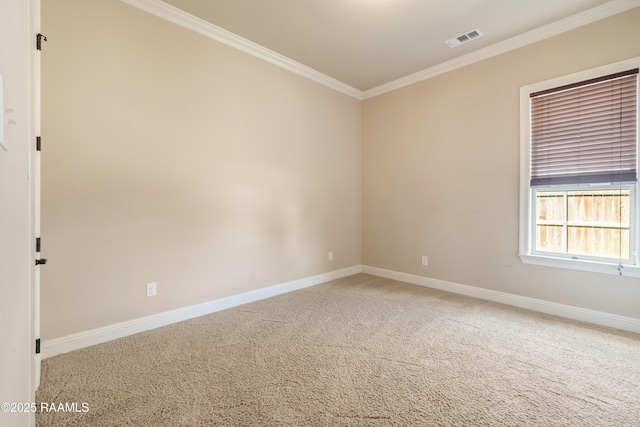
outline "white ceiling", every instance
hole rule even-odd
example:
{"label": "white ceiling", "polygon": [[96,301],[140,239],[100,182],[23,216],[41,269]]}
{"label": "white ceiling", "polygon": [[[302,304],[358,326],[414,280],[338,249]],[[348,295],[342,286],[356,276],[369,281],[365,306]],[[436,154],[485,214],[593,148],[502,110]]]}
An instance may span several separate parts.
{"label": "white ceiling", "polygon": [[[360,91],[365,91],[488,47],[558,21],[590,11],[591,15],[606,15],[609,10],[619,11],[640,5],[640,0],[340,0],[163,0],[168,4],[313,69]],[[444,41],[477,28],[485,35],[455,48],[449,48]]]}

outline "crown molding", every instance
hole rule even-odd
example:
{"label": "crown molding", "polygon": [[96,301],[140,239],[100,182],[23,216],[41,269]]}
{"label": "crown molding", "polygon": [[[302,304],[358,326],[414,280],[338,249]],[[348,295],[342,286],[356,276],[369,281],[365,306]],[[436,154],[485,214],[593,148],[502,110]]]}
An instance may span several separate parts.
{"label": "crown molding", "polygon": [[160,0],[121,0],[122,2],[200,34],[204,36],[232,47],[316,82],[330,88],[360,100],[363,100],[363,92],[311,68],[244,38],[179,9]]}
{"label": "crown molding", "polygon": [[640,0],[612,0],[604,4],[484,48],[395,80],[364,91],[355,88],[280,54],[181,10],[160,0],[120,0],[127,4],[237,49],[359,100],[364,100],[414,84],[419,82],[525,46],[640,6]]}
{"label": "crown molding", "polygon": [[370,89],[363,92],[363,99],[367,99],[411,85],[436,76],[525,46],[600,20],[631,9],[640,6],[640,0],[614,0],[583,12],[549,24],[465,55]]}

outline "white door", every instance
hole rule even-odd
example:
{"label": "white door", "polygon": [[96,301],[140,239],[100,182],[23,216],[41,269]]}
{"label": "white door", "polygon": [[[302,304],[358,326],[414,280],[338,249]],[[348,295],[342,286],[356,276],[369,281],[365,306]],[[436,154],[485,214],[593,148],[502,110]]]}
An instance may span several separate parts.
{"label": "white door", "polygon": [[34,378],[36,390],[40,383],[41,359],[40,348],[40,270],[47,261],[41,255],[42,248],[41,241],[40,218],[41,209],[40,205],[41,193],[41,153],[40,149],[41,121],[41,53],[38,47],[44,48],[44,38],[40,34],[40,0],[34,0],[33,15],[32,20],[34,37],[33,76],[34,106],[33,110],[34,122],[34,130],[37,137],[32,150],[33,156],[33,203],[34,233],[36,238],[35,247],[34,278],[34,331],[36,339],[36,348]]}

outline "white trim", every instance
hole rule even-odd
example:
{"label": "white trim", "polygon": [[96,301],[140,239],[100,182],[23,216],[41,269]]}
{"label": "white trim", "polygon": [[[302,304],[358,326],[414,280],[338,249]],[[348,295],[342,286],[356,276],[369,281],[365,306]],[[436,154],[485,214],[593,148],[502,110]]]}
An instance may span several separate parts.
{"label": "white trim", "polygon": [[636,333],[640,333],[640,319],[556,303],[548,301],[501,292],[420,276],[367,266],[362,266],[362,272],[373,275],[463,295],[509,305],[567,318]]}
{"label": "white trim", "polygon": [[365,100],[436,76],[542,40],[591,23],[639,6],[638,0],[614,0],[580,13],[454,59],[367,90],[363,91],[357,89],[300,63],[181,10],[160,0],[120,0],[125,3],[186,28],[212,39],[235,48],[359,100]]}
{"label": "white trim", "polygon": [[120,0],[125,3],[200,34],[204,36],[227,45],[264,60],[275,65],[357,99],[361,100],[363,92],[311,68],[244,38],[159,0]]}
{"label": "white trim", "polygon": [[614,0],[583,12],[549,24],[484,48],[401,78],[367,90],[363,92],[363,99],[371,98],[463,67],[522,47],[594,22],[639,6],[638,0]]}
{"label": "white trim", "polygon": [[623,265],[621,273],[618,269],[619,264],[586,260],[574,259],[568,259],[556,257],[539,255],[519,254],[521,261],[526,264],[557,268],[569,269],[574,270],[613,275],[619,275],[629,277],[640,278],[640,268],[633,265]]}
{"label": "white trim", "polygon": [[42,344],[41,353],[43,359],[123,337],[201,316],[255,301],[271,297],[362,272],[361,265],[351,267],[276,285],[199,304],[124,322],[45,341]]}
{"label": "white trim", "polygon": [[164,326],[263,299],[359,273],[364,273],[449,292],[527,309],[627,331],[640,333],[640,319],[622,316],[526,297],[405,273],[368,266],[357,265],[343,269],[260,289],[162,313],[87,331],[50,340],[44,341],[41,348],[43,359]]}

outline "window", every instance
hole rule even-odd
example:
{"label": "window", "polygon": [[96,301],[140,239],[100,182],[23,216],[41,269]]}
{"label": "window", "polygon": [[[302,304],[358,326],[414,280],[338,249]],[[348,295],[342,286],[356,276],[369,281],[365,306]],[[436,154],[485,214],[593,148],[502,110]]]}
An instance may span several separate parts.
{"label": "window", "polygon": [[553,252],[561,254],[630,260],[630,233],[629,212],[630,192],[628,188],[615,190],[608,189],[576,191],[535,190],[536,203],[535,232],[536,252]]}
{"label": "window", "polygon": [[637,181],[638,121],[638,69],[640,58],[631,60],[521,88],[521,153],[520,258],[526,263],[640,277]]}

